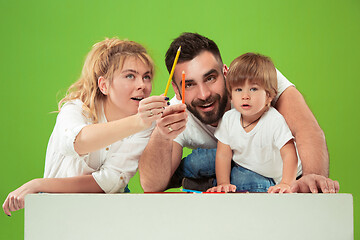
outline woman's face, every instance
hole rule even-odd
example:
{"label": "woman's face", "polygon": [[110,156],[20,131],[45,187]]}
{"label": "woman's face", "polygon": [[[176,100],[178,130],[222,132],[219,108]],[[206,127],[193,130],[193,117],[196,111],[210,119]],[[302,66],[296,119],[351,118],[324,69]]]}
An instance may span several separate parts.
{"label": "woman's face", "polygon": [[139,102],[143,99],[150,96],[152,88],[152,75],[150,67],[144,64],[141,60],[136,57],[130,57],[125,60],[123,67],[120,71],[115,72],[113,80],[111,84],[108,84],[108,93],[104,105],[105,115],[108,121],[112,121],[133,115],[138,112]]}

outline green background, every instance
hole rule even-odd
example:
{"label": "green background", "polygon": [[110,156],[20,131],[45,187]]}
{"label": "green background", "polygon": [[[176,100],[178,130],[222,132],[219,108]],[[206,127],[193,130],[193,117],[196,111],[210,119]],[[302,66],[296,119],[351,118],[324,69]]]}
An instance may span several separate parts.
{"label": "green background", "polygon": [[[55,122],[56,114],[49,113],[57,109],[57,103],[64,94],[69,85],[79,77],[85,56],[93,44],[106,38],[116,36],[140,42],[147,48],[157,64],[157,72],[154,83],[153,94],[161,94],[164,90],[168,76],[164,62],[164,55],[171,41],[184,31],[198,32],[214,40],[219,46],[225,63],[229,64],[236,57],[245,52],[252,51],[271,56],[277,67],[302,93],[325,133],[330,155],[330,177],[340,182],[340,192],[354,194],[354,208],[355,240],[360,235],[359,228],[360,214],[358,177],[360,166],[357,152],[359,129],[359,104],[360,2],[355,0],[337,1],[315,1],[311,0],[293,1],[221,1],[217,0],[197,1],[192,0],[174,1],[38,1],[12,1],[0,0],[0,63],[1,85],[0,104],[1,116],[0,120],[1,142],[0,146],[2,170],[0,176],[0,201],[4,200],[9,192],[31,179],[42,177],[47,143]],[[22,239],[24,226],[24,210],[13,212],[12,218],[0,213],[0,239]],[[137,175],[131,182],[130,186],[133,192],[142,192]],[[168,95],[173,95],[172,89]]]}

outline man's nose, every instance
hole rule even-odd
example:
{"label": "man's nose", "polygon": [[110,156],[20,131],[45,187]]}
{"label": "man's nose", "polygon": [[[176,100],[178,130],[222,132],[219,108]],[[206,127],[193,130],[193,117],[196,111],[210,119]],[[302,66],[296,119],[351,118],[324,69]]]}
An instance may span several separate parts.
{"label": "man's nose", "polygon": [[209,87],[205,84],[203,84],[199,85],[199,87],[198,98],[204,100],[208,99],[211,95],[211,91]]}

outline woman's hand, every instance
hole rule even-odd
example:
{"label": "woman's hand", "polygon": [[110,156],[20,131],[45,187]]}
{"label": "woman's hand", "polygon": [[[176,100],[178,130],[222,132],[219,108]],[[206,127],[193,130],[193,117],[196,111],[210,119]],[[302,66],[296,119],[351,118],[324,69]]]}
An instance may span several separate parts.
{"label": "woman's hand", "polygon": [[170,98],[162,96],[151,96],[144,99],[140,101],[138,109],[138,114],[141,120],[146,127],[150,127],[153,122],[160,118],[161,118],[163,112],[166,106],[168,106],[167,101]]}
{"label": "woman's hand", "polygon": [[3,204],[3,209],[5,214],[6,214],[11,217],[11,211],[16,211],[24,208],[25,207],[25,203],[24,199],[27,194],[35,193],[39,192],[37,190],[39,183],[40,179],[35,179],[26,183],[17,189],[10,193],[8,195],[6,199]]}

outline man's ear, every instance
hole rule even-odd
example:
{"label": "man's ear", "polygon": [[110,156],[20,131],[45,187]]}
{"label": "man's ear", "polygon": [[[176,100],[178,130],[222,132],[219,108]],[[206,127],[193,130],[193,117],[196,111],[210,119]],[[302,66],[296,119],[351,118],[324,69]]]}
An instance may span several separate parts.
{"label": "man's ear", "polygon": [[229,69],[226,64],[223,64],[223,71],[225,78],[227,75],[228,69]]}
{"label": "man's ear", "polygon": [[177,85],[174,81],[170,82],[172,83],[172,86],[175,93],[177,99],[180,100],[181,100],[181,96],[179,92],[179,89]]}
{"label": "man's ear", "polygon": [[101,75],[98,79],[98,85],[99,89],[104,95],[108,95],[108,80],[106,79],[102,76]]}

